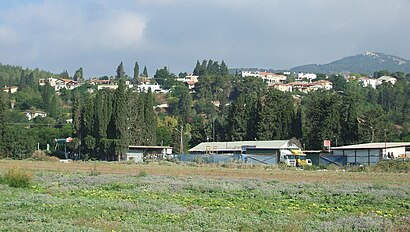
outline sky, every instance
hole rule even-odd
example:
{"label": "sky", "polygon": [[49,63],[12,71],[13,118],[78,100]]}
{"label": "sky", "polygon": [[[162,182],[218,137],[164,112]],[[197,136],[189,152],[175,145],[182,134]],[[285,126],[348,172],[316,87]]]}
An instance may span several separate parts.
{"label": "sky", "polygon": [[157,69],[167,66],[172,73],[192,72],[197,60],[211,59],[224,62],[231,68],[263,68],[284,69],[307,64],[324,64],[348,56],[371,51],[384,53],[410,59],[410,0],[404,0],[12,0],[0,0],[0,63],[40,69],[58,73],[67,70],[71,76],[78,68],[82,67],[86,78],[108,75],[114,75],[119,63],[123,62],[126,73],[132,77],[134,64],[137,60],[141,70],[146,64],[149,75],[153,75]]}

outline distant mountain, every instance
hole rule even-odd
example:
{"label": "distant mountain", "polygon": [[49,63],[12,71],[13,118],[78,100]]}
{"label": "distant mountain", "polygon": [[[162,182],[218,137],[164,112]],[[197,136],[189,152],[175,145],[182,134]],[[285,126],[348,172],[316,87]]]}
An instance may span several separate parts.
{"label": "distant mountain", "polygon": [[326,64],[321,65],[315,64],[305,65],[297,67],[291,68],[290,71],[295,72],[327,73],[343,73],[352,72],[371,75],[376,71],[387,70],[390,72],[399,72],[410,73],[410,61],[396,56],[373,52],[366,52],[366,53],[353,56],[346,57],[336,61]]}

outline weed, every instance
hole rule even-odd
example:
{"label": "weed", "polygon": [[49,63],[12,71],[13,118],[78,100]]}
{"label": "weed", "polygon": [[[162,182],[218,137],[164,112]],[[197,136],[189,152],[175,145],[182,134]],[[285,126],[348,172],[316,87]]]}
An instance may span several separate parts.
{"label": "weed", "polygon": [[149,175],[144,171],[140,171],[137,176],[140,177],[145,177]]}
{"label": "weed", "polygon": [[32,177],[31,173],[29,173],[23,170],[16,168],[12,168],[14,169],[9,169],[7,172],[2,178],[1,182],[2,182],[9,185],[10,187],[21,188],[25,188],[29,187],[33,177]]}
{"label": "weed", "polygon": [[94,165],[90,172],[90,176],[97,176],[101,174],[97,169],[96,165]]}

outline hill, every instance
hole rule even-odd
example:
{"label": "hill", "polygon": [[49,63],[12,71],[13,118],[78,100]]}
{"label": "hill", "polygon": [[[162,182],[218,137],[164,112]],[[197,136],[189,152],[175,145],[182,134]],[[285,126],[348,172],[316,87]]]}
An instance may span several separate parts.
{"label": "hill", "polygon": [[290,71],[295,72],[301,72],[324,73],[340,73],[353,72],[371,75],[376,71],[384,70],[388,70],[390,72],[399,72],[410,73],[410,61],[396,56],[383,54],[384,53],[366,52],[366,53],[353,56],[346,57],[336,61],[326,64],[312,64],[295,67],[291,68]]}

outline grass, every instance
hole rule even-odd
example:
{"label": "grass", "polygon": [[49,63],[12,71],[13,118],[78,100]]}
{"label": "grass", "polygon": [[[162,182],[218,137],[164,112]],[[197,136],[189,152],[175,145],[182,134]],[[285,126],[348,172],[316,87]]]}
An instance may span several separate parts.
{"label": "grass", "polygon": [[[271,166],[232,166],[204,165],[196,167],[182,164],[129,164],[94,162],[77,162],[65,164],[45,162],[21,161],[8,161],[0,160],[0,173],[8,171],[10,166],[19,166],[32,172],[34,178],[29,188],[12,188],[5,184],[0,184],[0,231],[47,231],[51,230],[74,231],[265,231],[410,231],[410,186],[408,173],[357,172],[286,170]],[[99,175],[89,175],[93,167],[98,170]]]}
{"label": "grass", "polygon": [[14,169],[9,169],[0,180],[0,183],[3,183],[9,185],[10,187],[17,188],[26,188],[30,186],[33,177],[32,177],[31,173],[29,173],[25,171],[18,168],[12,168]]}

